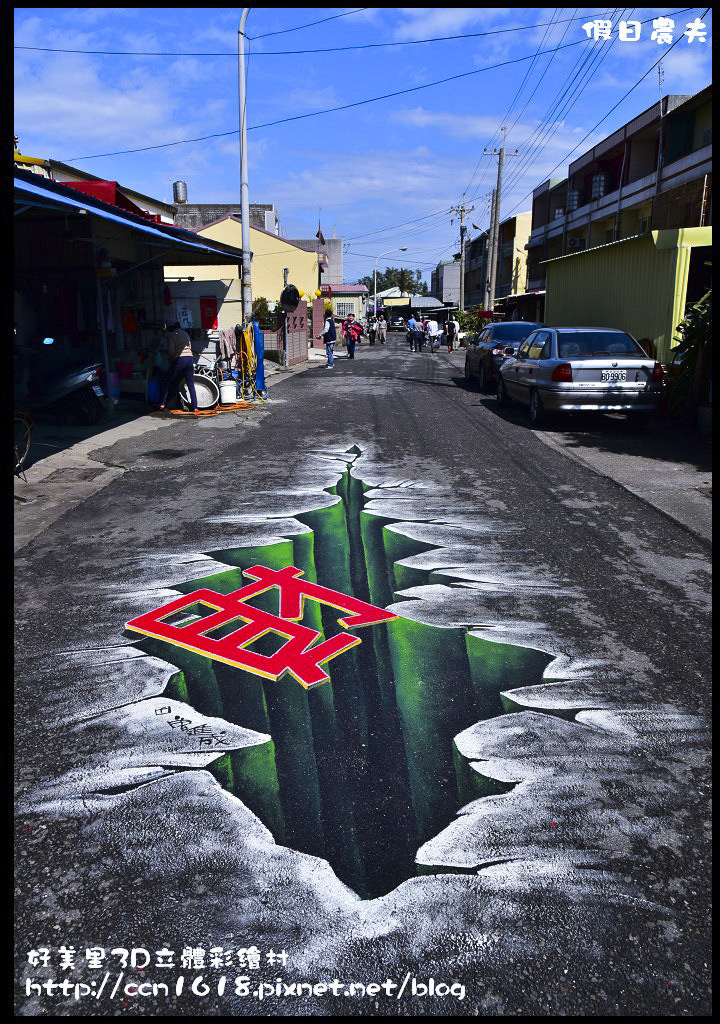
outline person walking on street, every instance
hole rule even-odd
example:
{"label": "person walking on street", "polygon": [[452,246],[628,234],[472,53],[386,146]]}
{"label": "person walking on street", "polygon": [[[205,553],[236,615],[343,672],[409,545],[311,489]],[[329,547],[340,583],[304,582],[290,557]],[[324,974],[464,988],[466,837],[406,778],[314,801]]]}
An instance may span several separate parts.
{"label": "person walking on street", "polygon": [[413,351],[414,347],[414,333],[416,325],[416,321],[414,316],[411,312],[411,314],[407,321],[407,339],[409,343],[410,350]]}
{"label": "person walking on street", "polygon": [[380,344],[384,345],[386,336],[386,322],[383,313],[381,312],[378,319],[377,324],[377,339]]}
{"label": "person walking on street", "polygon": [[457,336],[457,332],[458,328],[457,321],[450,319],[446,323],[447,335],[447,344],[449,353],[453,351],[454,343]]}
{"label": "person walking on street", "polygon": [[354,320],[354,316],[351,312],[344,324],[347,338],[348,359],[355,359],[355,346],[361,332],[361,326]]}
{"label": "person walking on street", "polygon": [[333,352],[336,339],[336,329],[332,310],[328,310],[325,315],[324,330],[316,337],[324,339],[326,348],[327,360],[326,368],[330,369],[334,367],[334,363]]}
{"label": "person walking on street", "polygon": [[427,331],[428,339],[431,354],[434,354],[437,348],[439,348],[439,326],[437,321],[432,317],[428,320]]}
{"label": "person walking on street", "polygon": [[425,339],[421,321],[416,321],[413,333],[414,351],[418,352],[422,351]]}
{"label": "person walking on street", "polygon": [[189,394],[192,414],[198,414],[197,403],[197,397],[194,384],[194,359],[189,335],[181,328],[178,321],[174,321],[169,327],[168,350],[169,368],[160,395],[158,409],[164,410],[171,387],[184,376]]}

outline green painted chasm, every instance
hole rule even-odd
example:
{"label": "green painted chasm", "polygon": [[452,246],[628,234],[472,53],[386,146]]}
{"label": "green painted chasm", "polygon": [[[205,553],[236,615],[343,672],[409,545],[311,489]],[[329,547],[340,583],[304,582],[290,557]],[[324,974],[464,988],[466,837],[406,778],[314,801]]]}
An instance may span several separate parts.
{"label": "green painted chasm", "polygon": [[[273,682],[162,641],[145,638],[137,646],[177,666],[165,693],[198,711],[271,736],[272,740],[221,756],[209,767],[220,784],[243,801],[269,828],[277,842],[328,859],[339,877],[365,898],[383,895],[421,870],[414,862],[418,847],[451,822],[458,808],[471,800],[509,788],[485,779],[457,751],[453,738],[478,720],[504,713],[499,691],[539,683],[550,657],[538,651],[482,640],[461,627],[443,628],[402,618],[358,630],[362,643],[326,665],[331,681],[307,691],[289,676]],[[225,594],[248,583],[241,570],[258,564],[277,569],[295,564],[307,579],[383,607],[392,606],[396,591],[428,582],[429,571],[397,564],[432,547],[390,529],[390,521],[364,510],[364,484],[347,469],[337,486],[326,490],[334,500],[327,506],[296,516],[308,532],[269,545],[209,552],[229,569],[175,588],[187,594],[203,586]],[[320,631],[322,640],[341,631],[339,610],[306,600],[302,623]],[[278,613],[276,590],[252,598],[253,605]],[[269,653],[279,642],[268,635],[252,646],[258,653]],[[454,871],[439,864],[432,871]]]}

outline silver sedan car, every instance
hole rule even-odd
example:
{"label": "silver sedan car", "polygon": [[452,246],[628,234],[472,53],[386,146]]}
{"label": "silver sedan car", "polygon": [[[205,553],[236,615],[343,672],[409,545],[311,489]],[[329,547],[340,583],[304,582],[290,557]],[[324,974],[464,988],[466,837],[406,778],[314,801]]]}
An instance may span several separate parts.
{"label": "silver sedan car", "polygon": [[511,346],[505,349],[507,358],[498,371],[497,396],[502,405],[514,400],[529,406],[530,418],[534,425],[540,425],[547,413],[563,411],[587,411],[620,412],[640,418],[657,411],[663,392],[663,372],[660,363],[650,359],[632,336],[620,330],[597,328],[563,328],[538,328],[517,348]]}

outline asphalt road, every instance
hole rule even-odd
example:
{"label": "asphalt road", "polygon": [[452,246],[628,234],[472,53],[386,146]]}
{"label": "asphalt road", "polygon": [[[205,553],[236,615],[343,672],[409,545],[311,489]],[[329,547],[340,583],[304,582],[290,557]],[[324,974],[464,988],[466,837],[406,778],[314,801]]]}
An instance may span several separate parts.
{"label": "asphalt road", "polygon": [[[530,430],[523,412],[498,410],[462,379],[462,353],[412,354],[398,335],[385,348],[360,346],[353,362],[342,357],[285,380],[260,412],[172,424],[158,432],[130,436],[92,454],[96,462],[117,469],[107,484],[58,518],[16,557],[17,1012],[20,1015],[709,1015],[709,544],[644,500]],[[388,652],[398,693],[394,731],[378,729],[371,677],[383,660],[356,662],[383,782],[394,777],[385,745],[403,734],[413,804],[390,795],[379,811],[377,850],[353,803],[359,845],[379,872],[408,841],[404,823],[432,791],[436,764],[453,754],[463,797],[434,829],[419,829],[418,874],[361,899],[334,855],[314,857],[312,829],[298,827],[296,846],[276,842],[239,782],[232,793],[210,771],[213,760],[230,750],[238,756],[259,742],[257,725],[184,702],[172,679],[184,665],[172,647],[149,649],[124,623],[193,589],[192,581],[228,571],[234,552],[284,543],[312,528],[318,578],[336,579],[338,533],[329,524],[344,474],[363,482],[367,579],[358,585],[359,498],[348,499],[349,572],[355,586],[372,588],[370,522],[383,523],[393,611],[409,624]],[[111,999],[120,968],[110,949],[146,947],[153,955],[164,947],[235,950],[232,967],[129,968]],[[39,992],[27,982],[69,976],[57,968],[57,947],[72,946],[79,952],[74,979],[99,987],[105,968],[110,974],[101,996]],[[455,666],[458,641],[470,657],[473,683],[494,673],[495,692],[506,694],[481,716],[472,701],[464,707]],[[280,975],[286,983],[398,983],[370,995],[270,991]],[[297,718],[269,710],[279,761]],[[172,980],[168,995],[123,993],[127,979]],[[239,972],[236,951],[256,943],[266,960]],[[347,666],[332,675],[339,732],[346,728],[340,697]],[[346,810],[320,796],[328,834]],[[288,824],[292,817],[285,785],[298,787],[288,762],[280,789]],[[51,967],[28,963],[28,950],[51,949]],[[90,968],[85,949],[108,951],[102,970]],[[235,975],[251,977],[251,995],[234,991]],[[201,973],[212,986],[207,996],[189,989]],[[432,995],[420,986],[432,978],[449,988]],[[288,963],[281,970],[267,952],[285,949]],[[214,749],[191,743],[193,736],[212,733]],[[199,732],[166,726],[183,715]],[[217,977],[228,975],[227,990],[217,993]]]}

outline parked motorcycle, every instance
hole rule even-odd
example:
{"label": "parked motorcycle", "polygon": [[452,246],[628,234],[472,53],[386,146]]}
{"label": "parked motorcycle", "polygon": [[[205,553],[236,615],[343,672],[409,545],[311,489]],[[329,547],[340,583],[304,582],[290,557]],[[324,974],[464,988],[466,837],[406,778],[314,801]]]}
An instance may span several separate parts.
{"label": "parked motorcycle", "polygon": [[[56,364],[57,360],[45,357],[42,349],[26,348],[15,351],[15,406],[32,411],[43,409],[58,411],[72,416],[84,424],[92,424],[98,421],[109,403],[100,382],[101,363],[86,363],[72,368],[64,367],[58,371]],[[52,339],[45,339],[43,346],[52,345]]]}

